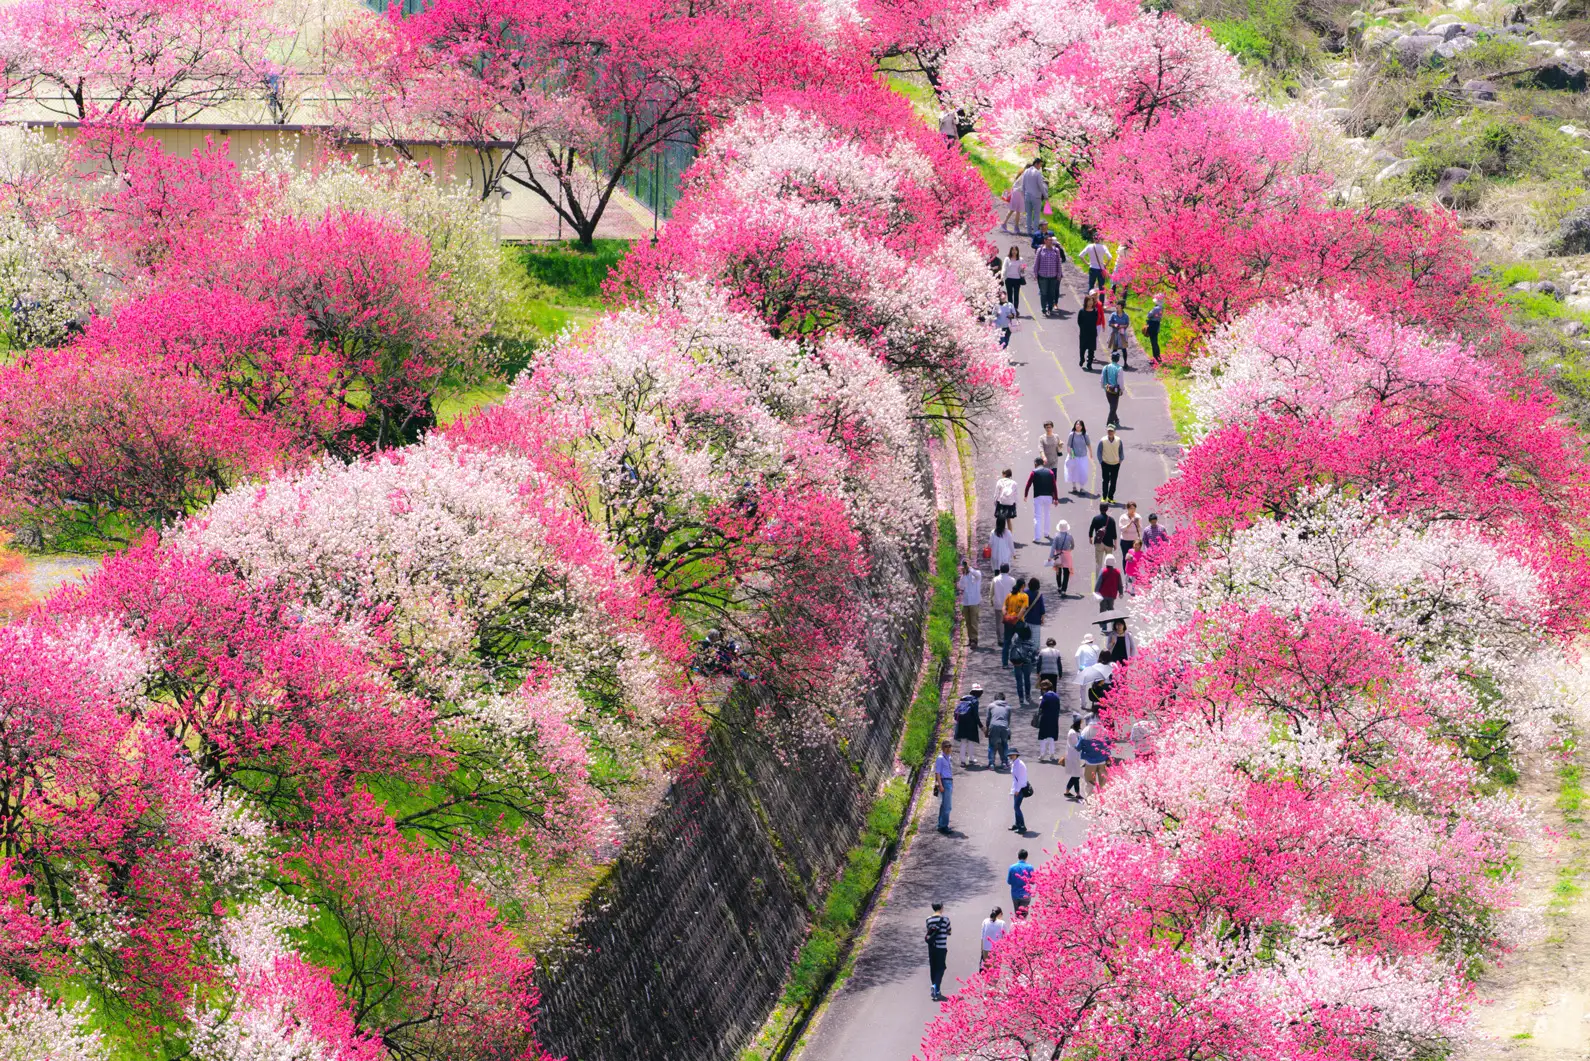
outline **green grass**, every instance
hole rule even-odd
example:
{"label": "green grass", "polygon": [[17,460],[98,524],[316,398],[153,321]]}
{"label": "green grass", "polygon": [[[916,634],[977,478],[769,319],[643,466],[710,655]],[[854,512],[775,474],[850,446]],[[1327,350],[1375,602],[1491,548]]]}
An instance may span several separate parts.
{"label": "green grass", "polygon": [[602,287],[610,272],[629,251],[629,240],[598,239],[589,250],[574,242],[531,245],[518,248],[520,260],[529,277],[556,292],[556,300],[563,305],[599,306],[605,304]]}
{"label": "green grass", "polygon": [[937,570],[932,580],[932,595],[927,618],[926,639],[931,655],[928,672],[920,683],[917,694],[906,714],[899,755],[902,762],[913,768],[927,760],[938,718],[940,695],[936,675],[951,654],[955,607],[955,582],[958,570],[959,556],[955,518],[951,513],[941,513],[938,518],[938,538],[935,555]]}
{"label": "green grass", "polygon": [[1190,444],[1196,420],[1189,400],[1190,372],[1183,366],[1166,367],[1160,374],[1160,379],[1166,390],[1170,414],[1176,431],[1183,444]]}

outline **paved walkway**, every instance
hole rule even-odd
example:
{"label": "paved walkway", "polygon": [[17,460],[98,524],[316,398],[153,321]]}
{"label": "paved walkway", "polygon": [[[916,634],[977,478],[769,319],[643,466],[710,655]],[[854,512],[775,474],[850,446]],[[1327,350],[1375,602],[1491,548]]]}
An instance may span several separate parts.
{"label": "paved walkway", "polygon": [[[940,1007],[930,1000],[923,925],[935,898],[944,901],[953,926],[944,991],[977,968],[981,922],[995,904],[1011,910],[1005,872],[1023,845],[1039,864],[1061,845],[1077,844],[1084,835],[1085,819],[1064,798],[1064,767],[1037,761],[1031,708],[1016,710],[1011,740],[1027,760],[1035,795],[1023,804],[1028,831],[1022,838],[1007,830],[1013,821],[1009,774],[978,768],[956,774],[950,836],[936,832],[937,798],[920,800],[915,839],[901,857],[898,873],[848,978],[808,1037],[801,1061],[908,1061]],[[1011,467],[1022,483],[1032,464],[1043,420],[1052,419],[1063,438],[1074,419],[1085,419],[1094,440],[1101,436],[1107,408],[1098,373],[1080,370],[1075,316],[1086,273],[1067,266],[1061,319],[1038,319],[1036,284],[1026,285],[1020,325],[1011,342],[1029,448],[1013,453],[982,453],[978,458],[976,529],[978,553],[992,527],[992,487],[1001,467]],[[1092,594],[1092,551],[1085,543],[1087,522],[1097,511],[1097,466],[1089,498],[1061,495],[1057,518],[1067,520],[1079,542],[1071,591],[1084,595],[1058,602],[1045,546],[1031,544],[1031,508],[1022,503],[1017,516],[1015,572],[1040,578],[1050,610],[1040,638],[1054,637],[1066,655],[1066,679],[1074,676],[1074,649],[1099,615]],[[1118,495],[1121,501],[1137,500],[1145,518],[1179,451],[1163,388],[1148,370],[1131,371],[1120,406],[1127,449]],[[1001,691],[1016,703],[1011,671],[1001,668],[991,609],[984,604],[981,649],[970,658],[962,687],[981,681],[986,705]],[[1114,613],[1130,615],[1130,597]],[[1012,237],[995,234],[1004,251]],[[1133,304],[1134,322],[1146,307]],[[981,561],[988,585],[988,561]]]}

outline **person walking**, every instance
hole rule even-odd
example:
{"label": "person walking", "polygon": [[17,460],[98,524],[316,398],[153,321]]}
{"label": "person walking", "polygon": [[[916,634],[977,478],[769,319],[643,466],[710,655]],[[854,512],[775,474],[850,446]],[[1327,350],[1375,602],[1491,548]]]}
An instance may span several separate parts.
{"label": "person walking", "polygon": [[[1002,619],[1004,600],[1010,593],[1016,584],[1016,577],[1010,574],[1008,564],[996,566],[997,573],[991,584],[990,603],[994,610],[994,614]],[[1002,629],[998,632],[1002,639]]]}
{"label": "person walking", "polygon": [[1100,651],[1093,633],[1084,635],[1075,653],[1076,666],[1077,666],[1075,682],[1079,687],[1079,711],[1086,713],[1088,709],[1087,686],[1084,677],[1088,670],[1099,662]]}
{"label": "person walking", "polygon": [[1026,232],[1031,233],[1038,230],[1044,204],[1049,196],[1049,187],[1041,168],[1041,160],[1035,158],[1021,174],[1020,180],[1023,196],[1023,204],[1025,208]]}
{"label": "person walking", "polygon": [[1099,609],[1100,613],[1113,611],[1123,588],[1123,578],[1114,553],[1104,558],[1105,567],[1100,573],[1095,584],[1095,593],[1099,599]]}
{"label": "person walking", "polygon": [[958,601],[962,611],[962,615],[968,646],[972,650],[978,649],[979,633],[980,605],[982,597],[982,572],[971,566],[967,560],[961,560],[961,572],[957,582]]}
{"label": "person walking", "polygon": [[1080,802],[1082,798],[1080,786],[1083,772],[1080,750],[1080,740],[1083,724],[1081,716],[1073,716],[1071,724],[1066,736],[1066,748],[1064,762],[1066,777],[1065,799],[1075,802]]}
{"label": "person walking", "polygon": [[1089,480],[1089,463],[1092,446],[1084,420],[1075,421],[1070,432],[1065,441],[1066,462],[1065,467],[1065,479],[1073,495],[1084,494]]}
{"label": "person walking", "polygon": [[1021,758],[1019,750],[1011,750],[1010,755],[1011,789],[1015,820],[1010,830],[1025,834],[1026,826],[1022,805],[1024,800],[1034,793],[1028,781],[1028,771],[1025,763]]}
{"label": "person walking", "polygon": [[1045,421],[1043,425],[1045,433],[1038,438],[1037,445],[1045,466],[1058,474],[1061,470],[1060,464],[1065,440],[1054,431],[1054,421]]}
{"label": "person walking", "polygon": [[994,320],[994,327],[1000,333],[999,344],[1001,349],[1007,349],[1013,329],[1013,321],[1016,315],[1016,306],[1012,303],[1007,301],[999,306],[995,313]]}
{"label": "person walking", "polygon": [[945,998],[940,988],[946,971],[948,943],[952,930],[950,919],[943,914],[943,902],[936,901],[931,904],[932,914],[926,920],[924,939],[927,944],[931,986],[931,1000],[944,1002]]}
{"label": "person walking", "polygon": [[1088,783],[1089,791],[1096,791],[1102,787],[1105,779],[1105,768],[1108,761],[1108,752],[1103,739],[1103,732],[1096,716],[1090,716],[1084,724],[1080,734],[1078,744],[1084,779]]}
{"label": "person walking", "polygon": [[1041,696],[1036,718],[1039,762],[1056,762],[1056,743],[1059,737],[1060,718],[1062,707],[1060,696],[1057,691],[1058,674],[1050,678],[1043,678],[1040,683]]}
{"label": "person walking", "polygon": [[938,130],[945,140],[947,146],[954,148],[959,145],[958,122],[957,112],[944,110],[941,114],[938,124]]}
{"label": "person walking", "polygon": [[1143,522],[1135,501],[1129,501],[1124,511],[1118,519],[1118,531],[1119,553],[1124,563],[1131,551],[1139,546],[1144,532]]}
{"label": "person walking", "polygon": [[1013,584],[1011,590],[1002,603],[1001,666],[1005,667],[1010,665],[1009,653],[1011,645],[1016,633],[1016,627],[1022,624],[1030,599],[1025,592],[1025,585],[1018,578]]}
{"label": "person walking", "polygon": [[1076,318],[1079,338],[1079,365],[1089,372],[1093,369],[1096,355],[1098,335],[1097,299],[1091,291],[1085,298],[1083,305]]}
{"label": "person walking", "polygon": [[1114,256],[1105,245],[1095,240],[1089,242],[1080,253],[1080,262],[1088,267],[1087,287],[1090,292],[1102,291],[1108,267]]}
{"label": "person walking", "polygon": [[933,768],[933,792],[941,799],[938,817],[938,832],[946,834],[950,832],[949,824],[952,805],[953,781],[953,765],[951,757],[951,743],[947,740],[940,742],[940,754],[936,757]]}
{"label": "person walking", "polygon": [[1129,632],[1124,618],[1118,618],[1112,623],[1101,658],[1113,664],[1127,662],[1135,653],[1135,641]]}
{"label": "person walking", "polygon": [[1015,231],[1010,227],[1013,223],[1019,227],[1021,215],[1024,205],[1024,199],[1019,174],[1006,196],[1005,203],[1007,210],[1005,217],[1001,224],[1001,229],[1007,233]]}
{"label": "person walking", "polygon": [[1003,278],[1008,303],[1015,307],[1015,317],[1019,319],[1021,315],[1019,310],[1021,290],[1025,284],[1025,264],[1021,259],[1020,247],[1012,244],[1003,263]]}
{"label": "person walking", "polygon": [[1006,932],[1008,925],[1003,919],[1003,909],[996,905],[982,924],[981,935],[981,950],[979,972],[987,968],[994,947]]}
{"label": "person walking", "polygon": [[988,766],[993,769],[996,753],[1000,761],[999,766],[1004,768],[1009,766],[1009,743],[1011,708],[1002,693],[989,705],[987,726],[988,750]]}
{"label": "person walking", "polygon": [[1070,530],[1068,521],[1060,520],[1057,526],[1057,532],[1052,538],[1048,563],[1054,569],[1058,593],[1061,600],[1065,599],[1073,569],[1075,542]]}
{"label": "person walking", "polygon": [[1036,644],[1039,629],[1047,617],[1047,603],[1042,593],[1040,580],[1035,576],[1028,579],[1025,589],[1029,600],[1028,607],[1023,620],[1031,629]]}
{"label": "person walking", "polygon": [[1033,544],[1046,544],[1051,536],[1050,526],[1051,506],[1059,501],[1056,473],[1045,463],[1044,457],[1034,458],[1033,467],[1024,486],[1022,495],[1024,500],[1030,493],[1033,500]]}
{"label": "person walking", "polygon": [[1118,303],[1108,318],[1109,333],[1108,338],[1108,348],[1111,352],[1112,362],[1118,353],[1122,368],[1129,370],[1128,355],[1128,341],[1130,321],[1123,305]]}
{"label": "person walking", "polygon": [[1032,636],[1031,627],[1024,622],[1017,625],[1010,652],[1010,658],[1019,702],[1023,707],[1030,701],[1032,672],[1038,660],[1039,651]]}
{"label": "person walking", "polygon": [[1007,872],[1007,883],[1011,891],[1013,911],[1016,917],[1022,918],[1026,916],[1031,900],[1031,880],[1035,872],[1034,866],[1028,862],[1029,852],[1025,849],[1019,849],[1015,863],[1010,866]]}
{"label": "person walking", "polygon": [[1057,646],[1056,638],[1051,637],[1046,639],[1044,647],[1040,650],[1036,669],[1041,688],[1043,682],[1047,681],[1053,689],[1058,689],[1063,672],[1063,653]]}
{"label": "person walking", "polygon": [[1151,549],[1168,540],[1170,536],[1159,523],[1158,513],[1150,513],[1147,526],[1144,531],[1140,548],[1146,550]]}
{"label": "person walking", "polygon": [[1006,519],[1000,516],[995,521],[994,527],[988,543],[988,555],[992,565],[996,568],[1006,568],[1014,559],[1015,541]]}
{"label": "person walking", "polygon": [[1099,514],[1092,518],[1089,528],[1089,542],[1093,545],[1095,560],[1095,577],[1102,571],[1105,557],[1114,551],[1117,537],[1117,524],[1109,513],[1108,503],[1100,503]]}
{"label": "person walking", "polygon": [[1106,365],[1101,373],[1101,386],[1106,397],[1108,407],[1107,426],[1120,427],[1118,404],[1121,396],[1124,392],[1124,383],[1119,352],[1113,352],[1111,356],[1110,364]]}
{"label": "person walking", "polygon": [[1145,334],[1150,344],[1150,353],[1152,364],[1159,365],[1161,360],[1160,343],[1160,334],[1164,310],[1164,303],[1163,296],[1154,296],[1152,307],[1146,317],[1145,324]]}
{"label": "person walking", "polygon": [[1058,305],[1060,283],[1064,258],[1064,253],[1053,236],[1049,234],[1036,252],[1034,269],[1040,296],[1041,313],[1045,316],[1050,316]]}
{"label": "person walking", "polygon": [[1005,468],[996,482],[994,490],[995,511],[996,520],[1002,518],[1008,521],[1013,521],[1016,515],[1016,505],[1018,493],[1018,487],[1010,468]]}
{"label": "person walking", "polygon": [[980,710],[980,697],[983,691],[980,684],[974,684],[969,692],[958,701],[954,710],[955,723],[954,736],[959,743],[960,765],[965,768],[971,765],[973,757],[973,749],[981,746],[982,730]]}
{"label": "person walking", "polygon": [[1106,437],[1100,440],[1096,448],[1096,457],[1099,461],[1101,476],[1101,500],[1107,504],[1115,501],[1115,491],[1118,484],[1121,465],[1124,459],[1124,440],[1117,437],[1115,425],[1110,425],[1107,429]]}

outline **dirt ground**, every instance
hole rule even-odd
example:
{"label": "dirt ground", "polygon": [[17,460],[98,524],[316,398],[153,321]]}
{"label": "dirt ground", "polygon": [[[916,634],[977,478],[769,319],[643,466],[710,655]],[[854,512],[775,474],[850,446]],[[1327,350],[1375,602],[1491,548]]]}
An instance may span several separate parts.
{"label": "dirt ground", "polygon": [[[1590,862],[1584,814],[1590,811],[1590,802],[1581,810],[1562,783],[1556,761],[1543,761],[1528,768],[1520,788],[1537,804],[1544,823],[1560,836],[1556,849],[1526,852],[1522,860],[1527,902],[1545,908],[1544,927],[1536,942],[1514,953],[1479,978],[1473,1044],[1459,1055],[1465,1061],[1580,1061],[1590,1056],[1590,897],[1584,894]],[[1582,746],[1574,755],[1584,780],[1590,780],[1590,759]]]}

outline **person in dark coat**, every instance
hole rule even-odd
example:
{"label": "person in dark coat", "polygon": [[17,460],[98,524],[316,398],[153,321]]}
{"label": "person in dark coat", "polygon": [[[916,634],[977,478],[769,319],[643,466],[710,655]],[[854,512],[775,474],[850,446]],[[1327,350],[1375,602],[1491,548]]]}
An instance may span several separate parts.
{"label": "person in dark coat", "polygon": [[1089,370],[1093,369],[1097,348],[1099,319],[1098,314],[1098,300],[1093,294],[1089,294],[1076,318],[1079,332],[1079,366]]}
{"label": "person in dark coat", "polygon": [[955,739],[960,742],[960,761],[962,766],[968,766],[972,760],[971,750],[980,748],[983,729],[980,713],[980,697],[983,691],[980,684],[974,684],[968,694],[959,701],[955,708]]}
{"label": "person in dark coat", "polygon": [[1041,697],[1037,713],[1039,761],[1058,762],[1056,747],[1060,732],[1061,699],[1050,680],[1043,680],[1041,684]]}

